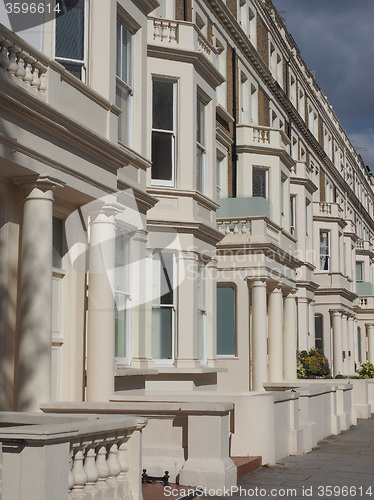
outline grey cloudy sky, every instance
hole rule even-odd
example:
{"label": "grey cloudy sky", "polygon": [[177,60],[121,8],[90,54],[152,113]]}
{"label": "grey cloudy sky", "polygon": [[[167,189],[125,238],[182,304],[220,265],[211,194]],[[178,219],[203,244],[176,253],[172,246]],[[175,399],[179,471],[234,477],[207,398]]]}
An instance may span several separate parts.
{"label": "grey cloudy sky", "polygon": [[[273,0],[274,4],[284,19],[287,27],[299,47],[301,55],[309,68],[315,70],[317,82],[333,107],[336,114],[352,142],[367,164],[374,170],[374,0]],[[358,149],[368,147],[368,151]]]}

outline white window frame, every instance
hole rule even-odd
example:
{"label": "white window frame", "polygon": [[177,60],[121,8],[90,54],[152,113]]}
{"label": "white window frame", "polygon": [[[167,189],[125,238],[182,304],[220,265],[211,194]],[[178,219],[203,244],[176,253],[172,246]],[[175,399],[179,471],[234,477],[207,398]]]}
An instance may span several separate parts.
{"label": "white window frame", "polygon": [[[330,272],[331,264],[331,231],[326,229],[321,228],[319,232],[320,237],[319,240],[319,247],[320,267],[320,272],[326,273]],[[322,255],[321,252],[321,233],[323,232],[327,233],[327,253]],[[322,269],[322,257],[327,258],[327,269]]]}
{"label": "white window frame", "polygon": [[[122,65],[123,61],[122,52],[120,57],[121,65],[120,70],[116,67],[116,104],[121,110],[122,112],[118,119],[118,142],[128,146],[131,146],[133,142],[133,125],[134,87],[134,31],[129,26],[125,19],[124,19],[117,13],[116,24],[116,44],[117,42],[117,32],[119,24],[121,28],[121,41],[120,46],[122,51],[122,48],[123,30],[126,29],[130,37],[129,48],[126,47],[129,52],[128,63],[128,81],[124,81],[122,78]],[[127,106],[125,111],[121,109],[121,103],[117,99],[117,92],[118,88],[122,92],[127,93]],[[126,130],[126,136],[121,129],[121,124],[125,124]],[[117,66],[118,55],[116,51],[116,66]],[[126,115],[122,115],[126,110]]]}
{"label": "white window frame", "polygon": [[[207,151],[206,147],[207,127],[207,118],[206,120],[207,111],[206,109],[207,105],[201,97],[197,94],[196,105],[196,190],[201,193],[206,195],[206,183],[207,179],[206,166],[207,163],[206,158]],[[203,124],[200,123],[200,130],[202,130],[202,143],[197,136],[198,124],[200,120],[199,103],[203,110]],[[198,155],[201,160],[200,167],[201,165],[201,169],[199,168]],[[200,179],[201,177],[201,186],[200,184]]]}
{"label": "white window frame", "polygon": [[[126,311],[125,335],[126,349],[126,356],[115,356],[116,363],[118,367],[124,366],[128,366],[131,364],[132,354],[132,308],[127,306]],[[118,296],[124,297],[126,301],[131,303],[133,299],[133,266],[131,265],[133,254],[133,248],[131,236],[129,234],[129,248],[128,263],[124,263],[124,265],[127,265],[129,274],[128,275],[129,286],[127,291],[119,290],[116,282],[115,287],[115,299],[116,301]],[[120,226],[116,226],[116,232],[123,230],[127,231],[127,228]]]}
{"label": "white window frame", "polygon": [[[172,278],[173,300],[173,304],[160,304],[160,299],[157,303],[157,298],[152,301],[152,312],[154,308],[155,309],[165,308],[171,310],[172,325],[171,326],[171,349],[172,355],[170,359],[160,358],[153,358],[155,365],[160,366],[170,366],[174,364],[175,360],[175,347],[176,325],[176,321],[177,287],[176,288],[177,280],[177,263],[176,256],[174,252],[166,252],[159,249],[154,249],[153,256],[157,253],[163,254],[167,253],[172,254],[173,258],[172,263]],[[159,299],[162,297],[158,297]],[[153,337],[152,340],[153,343]]]}
{"label": "white window frame", "polygon": [[175,19],[175,1],[173,0],[160,0],[159,15],[159,17],[166,19]]}
{"label": "white window frame", "polygon": [[[269,168],[255,165],[253,166],[252,167],[252,197],[255,198],[259,197],[268,200],[269,198],[269,181],[268,183],[269,177]],[[265,172],[265,197],[259,196],[254,196],[253,176],[255,170],[260,170]]]}
{"label": "white window frame", "polygon": [[174,80],[167,79],[160,77],[154,76],[152,79],[152,110],[153,106],[153,82],[158,81],[162,82],[162,81],[173,84],[173,128],[171,131],[162,129],[153,128],[153,116],[152,119],[152,136],[154,132],[158,132],[170,134],[172,137],[172,151],[171,180],[155,179],[151,177],[151,185],[157,186],[170,187],[175,187],[176,177],[176,147],[177,133],[176,129],[177,117],[177,82]]}
{"label": "white window frame", "polygon": [[296,195],[291,193],[290,198],[290,234],[295,237],[296,235]]}
{"label": "white window frame", "polygon": [[56,21],[56,17],[54,17],[53,22],[53,34],[54,32],[53,41],[53,51],[54,59],[61,64],[64,65],[64,63],[70,63],[74,64],[81,65],[81,81],[86,84],[88,83],[88,73],[87,69],[88,53],[88,47],[89,17],[89,0],[84,0],[84,51],[83,60],[72,59],[68,58],[60,57],[56,56],[56,30],[57,26]]}
{"label": "white window frame", "polygon": [[[362,261],[356,261],[356,270],[355,268],[356,276],[356,283],[360,283],[364,282],[364,262]],[[361,269],[361,278],[362,279],[358,280],[357,273],[357,266],[360,265]]]}

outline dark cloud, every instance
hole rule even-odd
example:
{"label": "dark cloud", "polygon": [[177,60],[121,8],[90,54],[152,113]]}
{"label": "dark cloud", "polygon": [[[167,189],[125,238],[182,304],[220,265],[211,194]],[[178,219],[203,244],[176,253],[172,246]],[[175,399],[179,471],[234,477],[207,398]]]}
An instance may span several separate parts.
{"label": "dark cloud", "polygon": [[[374,137],[374,38],[373,34],[374,0],[273,0],[274,4],[284,19],[287,27],[298,45],[301,55],[310,69],[315,69],[317,82],[328,99],[348,135],[358,142],[352,143],[358,147],[361,135],[363,141]],[[368,147],[368,152],[360,151],[366,161],[374,159],[374,146],[361,144],[360,147]]]}

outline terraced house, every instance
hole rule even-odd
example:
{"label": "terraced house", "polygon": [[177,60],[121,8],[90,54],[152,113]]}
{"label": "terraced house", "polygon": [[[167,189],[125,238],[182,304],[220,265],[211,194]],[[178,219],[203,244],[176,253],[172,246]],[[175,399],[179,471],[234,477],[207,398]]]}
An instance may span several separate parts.
{"label": "terraced house", "polygon": [[[308,450],[320,438],[350,427],[357,416],[370,416],[370,392],[354,410],[350,388],[344,382],[302,394],[313,405],[328,407],[327,427],[299,416],[303,398],[286,390],[296,382],[296,349],[323,348],[335,374],[350,375],[365,361],[374,362],[373,176],[358,155],[270,0],[109,0],[105,1],[79,0],[73,4],[60,1],[61,14],[43,19],[14,34],[5,11],[0,29],[0,262],[0,408],[5,411],[108,412],[140,414],[151,418],[144,430],[143,462],[156,474],[166,469],[183,484],[191,484],[196,476],[204,484],[234,485],[236,470],[229,456],[262,455],[264,462]],[[72,446],[73,471],[94,452]],[[88,486],[75,481],[72,492]],[[133,498],[142,498],[134,486]]]}

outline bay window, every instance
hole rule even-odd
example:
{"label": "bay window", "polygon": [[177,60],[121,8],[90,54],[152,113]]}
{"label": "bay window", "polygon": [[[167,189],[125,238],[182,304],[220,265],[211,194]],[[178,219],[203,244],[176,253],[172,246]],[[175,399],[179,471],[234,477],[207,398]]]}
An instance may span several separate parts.
{"label": "bay window", "polygon": [[205,113],[205,105],[199,97],[197,99],[197,125],[196,148],[196,189],[202,193],[205,193],[206,175],[206,143],[205,120],[206,122]]}
{"label": "bay window", "polygon": [[175,314],[175,291],[176,267],[175,256],[173,253],[157,250],[153,256],[153,281],[152,328],[152,356],[157,364],[172,364],[174,359],[174,336]]}
{"label": "bay window", "polygon": [[118,140],[126,145],[130,145],[131,139],[131,132],[132,128],[131,123],[133,100],[133,70],[133,35],[121,18],[117,18],[117,37],[116,60],[116,104],[121,110],[121,114],[118,119]]}
{"label": "bay window", "polygon": [[74,7],[69,9],[68,2],[59,0],[61,12],[56,15],[55,26],[55,59],[61,64],[72,74],[82,81],[86,82],[86,63],[87,29],[86,25],[87,11],[87,0],[79,0]]}
{"label": "bay window", "polygon": [[175,178],[175,151],[176,133],[175,126],[176,122],[175,109],[175,95],[176,83],[164,80],[153,80],[153,105],[152,110],[153,114],[152,121],[152,165],[151,176],[153,185],[174,186]]}
{"label": "bay window", "polygon": [[330,269],[330,231],[325,230],[321,230],[320,233],[320,270],[323,271],[329,271]]}
{"label": "bay window", "polygon": [[115,355],[118,365],[126,365],[130,364],[131,357],[130,353],[131,309],[132,292],[131,291],[131,241],[130,232],[117,227],[115,241]]}

